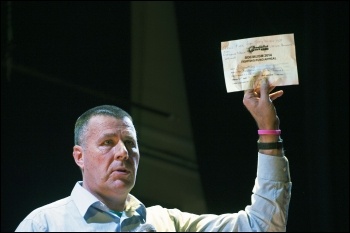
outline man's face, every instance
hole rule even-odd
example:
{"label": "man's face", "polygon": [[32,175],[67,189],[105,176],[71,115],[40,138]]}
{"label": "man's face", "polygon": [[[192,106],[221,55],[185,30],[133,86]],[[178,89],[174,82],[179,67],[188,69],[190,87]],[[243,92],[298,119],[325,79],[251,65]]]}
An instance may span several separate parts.
{"label": "man's face", "polygon": [[135,129],[130,119],[126,117],[119,119],[109,116],[100,115],[92,117],[88,123],[85,135],[85,141],[81,149],[81,163],[77,162],[79,166],[83,169],[83,186],[95,195],[103,197],[113,197],[117,195],[126,195],[134,186],[136,179],[137,170],[140,158]]}

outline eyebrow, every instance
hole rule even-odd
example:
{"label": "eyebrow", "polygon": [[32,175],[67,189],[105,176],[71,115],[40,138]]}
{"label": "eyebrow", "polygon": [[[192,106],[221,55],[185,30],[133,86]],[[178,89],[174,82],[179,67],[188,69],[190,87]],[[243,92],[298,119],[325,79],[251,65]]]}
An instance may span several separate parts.
{"label": "eyebrow", "polygon": [[123,132],[122,130],[120,134],[118,133],[106,133],[101,136],[102,140],[104,138],[114,137],[118,137],[119,135],[122,137],[130,138],[134,140],[136,140],[136,134],[132,131],[128,130],[124,130]]}
{"label": "eyebrow", "polygon": [[119,135],[116,133],[106,133],[104,134],[103,134],[101,138],[111,137],[115,137]]}
{"label": "eyebrow", "polygon": [[121,136],[127,138],[127,139],[131,139],[135,141],[137,140],[136,134],[133,132],[128,131],[130,132],[126,133],[122,134],[124,133],[122,132]]}

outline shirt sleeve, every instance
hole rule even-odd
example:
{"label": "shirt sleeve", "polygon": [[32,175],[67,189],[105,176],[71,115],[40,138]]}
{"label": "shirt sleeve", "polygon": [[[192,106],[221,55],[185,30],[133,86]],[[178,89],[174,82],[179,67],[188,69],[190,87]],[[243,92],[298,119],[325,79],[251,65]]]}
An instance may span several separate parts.
{"label": "shirt sleeve", "polygon": [[158,206],[147,208],[147,221],[154,225],[157,231],[190,231],[194,232],[203,231],[220,231],[224,232],[243,231],[249,232],[254,231],[286,231],[286,227],[288,214],[288,210],[291,194],[291,184],[288,161],[286,157],[271,156],[258,153],[258,161],[257,176],[255,180],[255,184],[252,191],[251,204],[246,206],[244,210],[234,213],[218,215],[209,214],[199,215],[183,212],[177,209],[168,209]]}

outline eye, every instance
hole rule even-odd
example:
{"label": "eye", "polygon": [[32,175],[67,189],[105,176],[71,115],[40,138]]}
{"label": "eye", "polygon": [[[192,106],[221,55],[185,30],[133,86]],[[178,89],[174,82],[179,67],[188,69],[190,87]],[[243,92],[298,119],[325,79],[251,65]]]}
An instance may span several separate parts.
{"label": "eye", "polygon": [[128,147],[136,147],[136,143],[132,140],[127,140],[123,143]]}
{"label": "eye", "polygon": [[105,140],[103,143],[103,145],[109,146],[107,145],[112,145],[113,141],[111,140]]}

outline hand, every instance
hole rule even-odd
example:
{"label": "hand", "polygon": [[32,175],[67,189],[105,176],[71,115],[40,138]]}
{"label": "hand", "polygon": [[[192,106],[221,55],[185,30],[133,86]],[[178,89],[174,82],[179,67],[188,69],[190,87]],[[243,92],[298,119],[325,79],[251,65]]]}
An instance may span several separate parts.
{"label": "hand", "polygon": [[272,101],[282,96],[283,92],[282,90],[269,94],[275,87],[273,86],[269,86],[268,79],[264,77],[261,81],[260,89],[253,89],[245,90],[244,93],[243,103],[255,120],[257,124],[259,129],[265,129],[263,130],[274,129],[279,129],[279,119],[277,115],[275,107]]}

